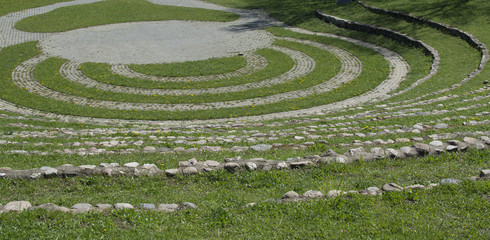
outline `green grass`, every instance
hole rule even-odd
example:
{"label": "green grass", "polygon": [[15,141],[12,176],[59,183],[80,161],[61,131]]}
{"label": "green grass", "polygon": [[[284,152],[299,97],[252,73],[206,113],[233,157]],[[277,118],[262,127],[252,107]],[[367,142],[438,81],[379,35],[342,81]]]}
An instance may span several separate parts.
{"label": "green grass", "polygon": [[1,0],[0,3],[1,6],[0,11],[0,16],[2,16],[12,12],[14,12],[26,9],[39,7],[61,2],[71,1],[69,0]]}
{"label": "green grass", "polygon": [[[50,202],[68,207],[79,202],[87,202],[92,204],[126,202],[136,205],[140,203],[176,203],[186,201],[196,203],[199,209],[183,212],[171,213],[116,211],[110,213],[68,214],[40,211],[21,213],[4,213],[0,215],[2,236],[10,239],[16,236],[45,238],[58,236],[92,238],[108,237],[113,238],[198,238],[203,239],[220,237],[238,239],[248,238],[253,234],[254,238],[302,238],[370,237],[374,238],[393,237],[410,238],[439,237],[472,238],[483,239],[489,236],[487,215],[490,203],[486,199],[490,191],[489,181],[475,182],[465,181],[460,185],[442,186],[431,190],[409,191],[398,193],[387,193],[379,197],[351,196],[332,199],[280,204],[262,201],[273,198],[280,198],[285,192],[293,190],[299,193],[312,189],[325,192],[333,189],[350,190],[359,190],[372,186],[380,186],[389,182],[395,182],[403,186],[414,184],[428,184],[448,177],[463,179],[472,175],[477,175],[480,168],[488,164],[489,151],[481,151],[461,154],[451,154],[408,160],[383,160],[372,162],[359,162],[351,164],[333,164],[311,169],[264,172],[241,172],[234,174],[225,171],[174,179],[155,177],[125,178],[88,177],[80,178],[29,180],[4,180],[0,182],[0,190],[13,193],[0,196],[1,202],[23,199],[35,204]],[[244,205],[251,202],[260,202],[254,207],[245,209]]]}
{"label": "green grass", "polygon": [[[340,68],[339,61],[329,53],[325,51],[319,51],[315,48],[302,44],[284,41],[278,41],[276,44],[295,49],[300,50],[313,57],[317,63],[314,73],[317,77],[321,71],[323,78],[304,77],[310,81],[306,81],[304,78],[296,79],[281,84],[277,84],[271,87],[256,88],[249,90],[231,93],[211,94],[205,94],[190,96],[186,95],[178,96],[147,96],[125,93],[116,93],[82,87],[62,79],[58,74],[57,78],[53,78],[61,65],[63,60],[57,59],[48,60],[38,66],[37,70],[34,74],[37,80],[49,88],[59,91],[74,95],[82,96],[87,98],[103,100],[109,100],[123,102],[170,103],[168,104],[187,103],[198,103],[227,101],[244,99],[267,96],[309,87],[316,85],[334,76]],[[283,61],[280,68],[276,69],[286,71],[293,62]],[[263,79],[270,78],[269,72],[264,72],[268,74]]]}
{"label": "green grass", "polygon": [[[107,84],[131,87],[147,89],[189,89],[212,88],[223,87],[254,82],[256,82],[277,76],[289,70],[294,66],[294,62],[287,54],[270,49],[261,49],[255,52],[261,55],[268,60],[268,66],[258,72],[243,76],[223,79],[204,81],[172,82],[161,82],[136,78],[130,78],[114,74],[109,69],[109,64],[93,63],[84,63],[81,67],[82,72],[87,76],[93,79]],[[183,62],[183,66],[188,66],[189,64]]]}
{"label": "green grass", "polygon": [[116,23],[143,21],[184,20],[207,21],[232,21],[237,19],[237,15],[232,13],[224,12],[213,10],[167,6],[153,4],[143,0],[108,0],[106,1],[60,8],[47,13],[26,18],[16,23],[15,27],[21,30],[31,32],[61,32],[86,27]]}
{"label": "green grass", "polygon": [[[227,173],[222,171],[169,179],[165,177],[105,177],[101,176],[24,180],[0,179],[0,204],[18,200],[27,200],[35,205],[50,202],[68,207],[81,201],[93,204],[127,202],[133,204],[194,202],[199,209],[173,213],[118,211],[105,213],[69,214],[38,211],[0,214],[0,239],[69,239],[73,238],[148,239],[456,239],[490,239],[490,181],[471,182],[466,179],[489,167],[490,151],[486,149],[409,159],[384,159],[370,162],[358,161],[351,164],[335,164],[292,170]],[[49,166],[54,167],[68,163],[76,165],[106,162],[128,162],[153,163],[163,169],[178,167],[178,162],[190,159],[219,161],[239,155],[246,159],[257,157],[276,160],[322,154],[329,148],[341,153],[353,147],[344,145],[355,140],[390,139],[419,136],[427,143],[431,134],[488,131],[488,125],[467,126],[462,124],[471,120],[488,120],[490,115],[475,115],[487,111],[488,98],[472,100],[474,96],[487,96],[488,92],[468,94],[470,90],[479,89],[490,74],[486,68],[481,74],[461,87],[443,95],[456,94],[460,96],[447,100],[423,105],[405,106],[392,110],[375,106],[383,103],[366,104],[362,109],[347,108],[324,116],[263,121],[264,126],[245,122],[245,127],[211,127],[192,129],[130,124],[111,128],[111,133],[77,136],[60,133],[60,128],[93,129],[99,126],[42,119],[23,119],[14,114],[1,111],[0,122],[0,139],[19,143],[0,146],[0,165],[21,169]],[[340,17],[396,29],[427,42],[438,49],[442,58],[441,72],[422,86],[404,95],[382,102],[388,104],[426,94],[459,81],[476,67],[479,59],[478,53],[463,41],[425,27],[370,13],[355,4],[337,8],[335,1],[253,0],[209,0],[235,7],[263,8],[282,21],[312,30],[354,37],[395,50],[410,64],[411,73],[401,87],[405,88],[428,72],[432,60],[420,51],[381,37],[339,29],[315,19],[312,11],[317,8]],[[59,102],[33,95],[15,86],[10,80],[12,70],[23,61],[39,53],[35,42],[4,48],[0,51],[0,97],[20,105],[58,113],[129,119],[202,119],[233,115],[250,115],[323,104],[353,96],[376,86],[373,82],[386,77],[386,62],[376,52],[337,40],[293,33],[280,28],[270,28],[276,36],[288,36],[335,45],[355,54],[363,62],[363,72],[359,78],[333,92],[299,100],[283,102],[279,104],[227,110],[182,112],[141,112],[97,109]],[[309,126],[318,126],[316,134],[329,144],[317,144],[302,150],[276,150],[264,152],[207,152],[172,154],[146,154],[85,156],[56,154],[48,155],[10,155],[3,152],[15,149],[48,151],[79,148],[67,145],[72,142],[105,141],[112,137],[129,141],[143,140],[146,146],[168,147],[185,146],[166,138],[158,139],[149,136],[224,137],[235,135],[245,140],[235,143],[207,142],[211,146],[248,146],[263,143],[301,143],[312,140],[296,141],[291,138],[295,135],[305,136]],[[487,0],[429,0],[402,0],[390,1],[366,0],[369,4],[409,12],[460,27],[490,46],[490,36],[486,29],[490,8]],[[464,181],[459,185],[445,185],[428,190],[387,193],[377,197],[351,196],[305,202],[276,204],[265,200],[279,198],[288,191],[293,190],[301,194],[310,189],[325,192],[335,189],[358,190],[391,182],[401,185],[436,183],[445,178],[456,178]],[[36,71],[57,87],[67,86],[57,73],[61,60],[51,60]],[[432,126],[439,122],[449,123],[449,128],[428,130],[421,133],[394,133],[372,136],[368,133],[408,128],[418,123]],[[287,134],[275,140],[257,138],[257,142],[244,141],[254,133]],[[280,66],[282,55],[271,50],[260,50],[273,66]],[[365,133],[368,137],[326,137],[339,132]],[[54,131],[53,138],[34,138],[30,132]],[[307,81],[317,81],[326,74],[320,69],[308,76]],[[446,109],[452,110],[446,113],[431,115],[417,114]],[[381,146],[395,148],[412,145],[407,143]],[[416,114],[412,116],[397,116],[398,110]],[[259,202],[254,208],[244,208],[249,202]],[[455,110],[466,106],[480,106],[469,110]],[[53,143],[48,146],[33,146],[38,142]],[[214,81],[215,86],[226,85],[226,81]],[[353,114],[366,112],[365,116],[350,118]],[[93,68],[87,68],[96,75],[103,72]],[[106,149],[142,148],[131,146]],[[22,123],[28,126],[14,126],[10,123]],[[442,96],[430,95],[426,99]],[[343,115],[346,119],[333,119]],[[143,131],[139,135],[130,131]]]}
{"label": "green grass", "polygon": [[202,76],[227,73],[235,71],[246,66],[247,62],[243,57],[239,56],[230,57],[213,59],[180,63],[152,64],[142,65],[131,64],[129,67],[138,72],[150,75],[168,77]]}
{"label": "green grass", "polygon": [[[26,90],[18,88],[8,81],[9,77],[4,78],[8,86],[16,90],[5,92],[2,97],[18,103],[22,105],[46,111],[65,114],[109,118],[134,119],[156,119],[161,120],[166,119],[170,120],[181,119],[199,119],[220,118],[234,116],[245,116],[262,114],[266,113],[290,110],[299,109],[332,102],[344,99],[350,96],[358,95],[378,85],[381,80],[386,78],[388,72],[386,62],[377,54],[371,55],[365,53],[372,53],[372,50],[367,49],[333,39],[324,38],[325,43],[340,46],[348,46],[362,53],[359,57],[364,64],[363,67],[364,70],[358,78],[348,83],[343,85],[334,91],[322,94],[314,95],[300,99],[290,100],[266,105],[252,106],[245,108],[235,108],[212,110],[171,112],[155,111],[136,111],[108,110],[77,105],[70,103],[64,103],[35,96],[30,97]],[[284,84],[284,88],[270,88],[271,93],[276,93],[300,87],[306,87],[316,82],[322,81],[332,73],[330,62],[326,61],[321,64],[330,65],[322,68],[318,67],[309,75],[301,79],[294,80],[290,85]],[[3,49],[5,59],[9,59],[16,56],[22,55],[21,60],[26,55],[22,53],[14,53],[27,46],[33,47],[34,43],[31,43]],[[311,55],[326,54],[321,52],[314,52],[312,47],[303,46],[304,49],[309,51]],[[59,73],[47,74],[52,78],[40,79],[40,81],[53,81],[58,74]],[[264,95],[264,93],[248,91],[256,96]],[[123,94],[116,95],[105,96],[117,98],[124,96]],[[10,70],[6,69],[2,73],[8,76]],[[226,94],[222,94],[225,96],[216,96],[216,98],[226,99]],[[26,96],[21,100],[17,97],[21,95]],[[238,97],[247,96],[246,94],[241,95],[237,94]],[[68,84],[62,84],[66,89]],[[28,50],[33,52],[31,56],[34,54],[35,50]],[[46,104],[38,104],[43,101]],[[303,44],[296,44],[298,47]],[[295,42],[290,45],[295,46]],[[288,34],[281,33],[284,36]],[[353,89],[351,86],[357,86]],[[86,93],[99,95],[95,93]]]}

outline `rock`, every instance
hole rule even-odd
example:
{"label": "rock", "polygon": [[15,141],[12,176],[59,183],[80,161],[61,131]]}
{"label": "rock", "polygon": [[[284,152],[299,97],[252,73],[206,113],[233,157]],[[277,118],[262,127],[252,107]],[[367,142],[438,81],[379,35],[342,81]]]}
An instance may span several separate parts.
{"label": "rock", "polygon": [[416,143],[415,142],[414,147],[417,152],[419,156],[425,156],[430,154],[430,149],[429,145],[421,143]]}
{"label": "rock", "polygon": [[69,209],[65,207],[61,207],[51,203],[45,203],[47,204],[42,204],[38,206],[30,207],[29,210],[44,209],[47,211],[56,211],[67,212],[71,211]]}
{"label": "rock", "polygon": [[31,179],[36,179],[42,176],[42,173],[32,173],[30,176]]}
{"label": "rock", "polygon": [[155,210],[156,208],[154,204],[143,203],[139,205],[139,208],[143,210]]}
{"label": "rock", "polygon": [[436,124],[434,127],[434,128],[439,129],[445,129],[449,127],[449,125],[444,123],[438,123],[440,124]]}
{"label": "rock", "polygon": [[278,162],[276,166],[277,169],[284,169],[288,168],[288,164],[286,162],[282,161],[283,162]]}
{"label": "rock", "polygon": [[369,187],[369,188],[359,191],[360,194],[368,196],[375,196],[382,195],[382,193],[380,189],[376,187]]}
{"label": "rock", "polygon": [[321,157],[336,156],[338,155],[334,150],[330,149],[328,150],[322,155],[321,156]]}
{"label": "rock", "polygon": [[287,192],[287,193],[283,195],[281,199],[295,199],[300,198],[300,195],[294,191],[291,191]]}
{"label": "rock", "polygon": [[375,148],[371,148],[370,151],[373,155],[374,159],[381,159],[385,158],[385,152],[382,148],[376,147]]}
{"label": "rock", "polygon": [[158,167],[154,164],[143,164],[141,168],[143,169],[150,170],[154,169],[158,169]]}
{"label": "rock", "polygon": [[342,156],[338,155],[340,156],[335,156],[334,160],[336,161],[334,162],[341,163],[347,163],[346,157],[344,156]]}
{"label": "rock", "polygon": [[485,169],[487,170],[481,170],[480,175],[481,178],[490,178],[490,169]]}
{"label": "rock", "polygon": [[387,148],[389,149],[385,149],[387,150],[385,151],[387,156],[390,158],[395,159],[393,158],[398,158],[400,157],[400,153],[396,150],[391,148]]}
{"label": "rock", "polygon": [[273,146],[272,145],[264,144],[259,144],[257,145],[251,146],[250,149],[256,151],[266,151],[270,150]]}
{"label": "rock", "polygon": [[442,184],[457,184],[461,183],[461,180],[457,179],[446,178],[448,179],[443,179],[439,182]]}
{"label": "rock", "polygon": [[198,207],[194,204],[189,202],[184,202],[180,204],[180,209],[183,210],[191,209],[195,209]]}
{"label": "rock", "polygon": [[465,151],[469,148],[469,144],[464,142],[459,142],[457,145],[459,150],[461,151]]}
{"label": "rock", "polygon": [[210,167],[214,168],[219,166],[220,164],[219,162],[211,160],[208,160],[206,161],[202,164],[206,167]]}
{"label": "rock", "polygon": [[96,167],[96,165],[80,165],[79,168],[81,168],[83,170],[94,170]]}
{"label": "rock", "polygon": [[363,147],[359,147],[359,148],[350,149],[348,152],[348,156],[349,154],[353,160],[358,160],[364,157],[362,156],[366,154],[366,153]]}
{"label": "rock", "polygon": [[107,176],[112,177],[112,174],[113,170],[109,168],[107,168],[103,170],[102,173],[102,174]]}
{"label": "rock", "polygon": [[203,146],[202,148],[201,146],[201,151],[217,152],[221,152],[222,150],[223,149],[219,146]]}
{"label": "rock", "polygon": [[417,152],[415,148],[410,147],[406,146],[408,147],[402,147],[400,148],[400,152],[406,157],[413,157],[417,156],[418,153]]}
{"label": "rock", "polygon": [[179,208],[180,207],[176,204],[160,204],[157,209],[158,211],[171,212],[177,211]]}
{"label": "rock", "polygon": [[327,195],[328,198],[333,198],[341,196],[343,193],[343,191],[339,190],[332,190],[328,192]]}
{"label": "rock", "polygon": [[78,203],[74,205],[70,208],[76,213],[81,212],[86,212],[92,210],[92,205],[91,205],[87,203]]}
{"label": "rock", "polygon": [[146,146],[143,148],[143,152],[153,153],[156,152],[156,148],[152,146]]}
{"label": "rock", "polygon": [[197,168],[193,167],[187,167],[183,169],[182,172],[184,174],[197,174],[198,172]]}
{"label": "rock", "polygon": [[312,162],[308,161],[295,161],[293,162],[289,162],[289,164],[291,167],[292,168],[297,168],[304,167],[310,165],[312,165]]}
{"label": "rock", "polygon": [[166,176],[171,177],[173,177],[177,175],[179,171],[178,169],[169,169],[165,170],[165,172]]}
{"label": "rock", "polygon": [[443,147],[444,144],[440,141],[436,141],[438,140],[434,141],[433,141],[429,143],[430,146],[437,147]]}
{"label": "rock", "polygon": [[127,203],[117,203],[114,205],[114,209],[134,209],[134,208],[131,204]]}
{"label": "rock", "polygon": [[250,171],[253,171],[257,169],[257,167],[256,163],[252,162],[248,162],[246,163],[245,164],[245,168]]}
{"label": "rock", "polygon": [[310,191],[306,191],[303,195],[304,197],[312,199],[321,198],[325,197],[324,196],[324,194],[319,191],[309,190]]}
{"label": "rock", "polygon": [[453,145],[449,145],[446,147],[446,151],[451,152],[458,151],[458,147]]}
{"label": "rock", "polygon": [[418,184],[414,184],[416,185],[411,185],[404,188],[405,189],[409,190],[412,189],[424,189],[425,187],[425,186]]}
{"label": "rock", "polygon": [[139,163],[135,162],[129,162],[131,163],[126,163],[122,166],[130,168],[135,168],[139,166]]}
{"label": "rock", "polygon": [[407,143],[411,142],[410,139],[406,138],[399,138],[395,139],[395,142],[398,143]]}
{"label": "rock", "polygon": [[106,210],[111,209],[114,207],[110,204],[98,204],[94,206],[96,207],[94,208],[97,208],[99,210]]}
{"label": "rock", "polygon": [[233,171],[232,172],[240,169],[240,165],[238,163],[234,162],[227,162],[229,163],[225,163],[224,168],[229,171]]}
{"label": "rock", "polygon": [[44,173],[44,175],[50,177],[48,176],[53,176],[58,174],[58,170],[55,168],[48,168]]}
{"label": "rock", "polygon": [[389,184],[385,184],[382,188],[383,191],[390,192],[396,192],[404,190],[402,189],[404,188],[394,183],[387,183]]}
{"label": "rock", "polygon": [[468,144],[475,145],[479,143],[480,143],[477,139],[470,137],[465,137],[464,136],[463,141]]}
{"label": "rock", "polygon": [[26,201],[13,201],[8,203],[3,207],[3,211],[14,211],[16,212],[23,211],[31,207],[31,206],[30,202]]}

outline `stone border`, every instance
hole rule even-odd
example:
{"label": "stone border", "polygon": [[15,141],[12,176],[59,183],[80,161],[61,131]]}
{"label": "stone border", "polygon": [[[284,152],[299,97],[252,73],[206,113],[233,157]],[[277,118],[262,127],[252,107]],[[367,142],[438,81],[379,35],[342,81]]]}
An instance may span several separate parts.
{"label": "stone border", "polygon": [[[344,191],[340,190],[330,190],[326,195],[319,191],[309,190],[301,195],[294,191],[290,191],[286,193],[279,199],[269,199],[262,202],[269,202],[271,201],[279,203],[284,202],[299,202],[311,200],[315,199],[334,198],[339,197],[344,195],[355,194],[359,194],[365,196],[379,196],[386,192],[398,192],[410,190],[428,190],[443,184],[458,184],[462,181],[458,179],[447,178],[442,180],[438,183],[430,184],[426,186],[418,184],[402,187],[395,183],[388,183],[384,185],[381,189],[377,187],[370,187],[359,191],[355,190]],[[479,176],[473,176],[468,179],[472,181],[490,180],[490,168],[485,170],[481,170]],[[258,203],[253,202],[246,205],[245,207],[252,207]]]}
{"label": "stone border", "polygon": [[52,203],[47,203],[35,206],[32,206],[30,202],[26,201],[12,201],[3,206],[0,203],[0,214],[4,212],[22,212],[28,210],[32,211],[39,209],[43,209],[47,211],[56,211],[75,214],[78,213],[84,213],[92,211],[97,211],[101,212],[105,211],[122,210],[149,211],[155,211],[171,213],[171,212],[180,211],[191,209],[195,209],[198,207],[194,204],[189,202],[185,202],[177,204],[159,204],[157,208],[154,204],[146,203],[142,203],[137,207],[134,206],[128,203],[117,203],[113,205],[109,204],[97,204],[94,206],[88,203],[78,203],[74,205],[69,209],[65,207],[56,205]]}
{"label": "stone border", "polygon": [[[260,170],[267,171],[272,170],[291,169],[309,166],[315,166],[337,162],[340,163],[350,163],[361,160],[364,161],[371,161],[386,158],[405,158],[420,157],[448,152],[466,151],[471,148],[476,149],[490,149],[490,138],[487,136],[482,136],[478,139],[471,137],[464,137],[463,141],[455,140],[449,140],[445,143],[438,140],[434,140],[428,144],[420,143],[415,143],[411,146],[402,147],[398,150],[391,148],[383,149],[379,147],[374,147],[367,151],[362,147],[353,148],[341,155],[331,150],[329,150],[321,156],[316,155],[286,159],[286,161],[268,160],[261,158],[256,158],[245,160],[238,156],[233,158],[226,158],[224,162],[220,162],[211,160],[200,162],[193,158],[187,161],[179,162],[179,167],[175,169],[160,170],[155,164],[145,164],[141,165],[136,162],[127,163],[121,166],[117,163],[102,163],[98,166],[94,165],[82,165],[76,167],[70,164],[63,165],[56,168],[48,167],[42,167],[38,169],[18,170],[13,170],[8,167],[4,167],[0,168],[0,178],[13,179],[31,179],[61,177],[86,176],[95,175],[104,175],[109,177],[116,176],[161,176],[174,177],[178,175],[188,175],[219,170],[227,170],[231,172],[246,170],[251,171]],[[274,146],[262,144],[265,146],[256,145],[255,148],[267,147],[267,150]],[[258,149],[255,151],[262,151]]]}
{"label": "stone border", "polygon": [[479,149],[486,149],[490,148],[490,138],[485,136],[480,138],[480,140],[466,136],[462,142],[457,140],[450,140],[445,143],[437,140],[433,141],[429,144],[420,143],[416,143],[411,147],[408,146],[402,147],[398,150],[390,148],[384,149],[377,147],[371,148],[369,152],[365,151],[363,147],[351,149],[342,155],[330,150],[321,156],[315,155],[302,158],[292,158],[285,161],[266,160],[261,158],[256,158],[247,160],[243,160],[239,157],[225,159],[224,163],[213,161],[198,162],[197,160],[193,159],[179,163],[179,168],[165,170],[165,174],[169,177],[173,177],[179,175],[195,174],[223,169],[227,170],[231,172],[243,170],[253,171],[258,170],[274,170],[298,168],[323,164],[327,164],[336,162],[341,163],[351,163],[358,160],[367,161],[371,161],[386,158],[402,158],[421,157],[430,155],[434,155],[446,152],[465,151],[470,148]]}
{"label": "stone border", "polygon": [[455,27],[445,24],[426,19],[419,16],[414,15],[392,10],[384,9],[368,5],[361,0],[357,0],[359,4],[368,10],[375,13],[387,15],[397,18],[401,18],[409,22],[414,22],[420,24],[426,25],[430,27],[460,38],[465,41],[471,46],[480,52],[482,56],[480,62],[479,67],[474,71],[468,75],[469,79],[478,74],[482,71],[487,62],[489,58],[489,54],[488,49],[485,44],[480,41],[475,37],[471,34],[463,31]]}
{"label": "stone border", "polygon": [[316,17],[334,25],[338,27],[372,34],[381,35],[392,39],[396,41],[402,42],[411,46],[422,49],[426,55],[430,55],[433,59],[430,71],[426,76],[418,80],[410,86],[398,92],[381,97],[380,99],[387,99],[393,96],[399,95],[406,92],[411,90],[422,83],[429,79],[437,73],[439,68],[440,60],[440,56],[437,50],[431,46],[420,40],[415,39],[407,35],[390,29],[357,22],[340,18],[320,12],[321,11],[317,10],[315,12]]}

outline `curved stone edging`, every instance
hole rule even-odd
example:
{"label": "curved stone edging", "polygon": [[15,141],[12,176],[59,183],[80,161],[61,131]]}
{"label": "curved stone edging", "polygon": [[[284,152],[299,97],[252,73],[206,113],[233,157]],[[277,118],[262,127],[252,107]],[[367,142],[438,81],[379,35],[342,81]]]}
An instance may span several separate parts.
{"label": "curved stone edging", "polygon": [[[329,199],[344,196],[342,195],[359,194],[365,196],[379,196],[386,192],[397,192],[415,190],[428,190],[443,184],[460,184],[462,181],[458,179],[446,178],[436,183],[432,183],[426,186],[420,184],[416,184],[403,187],[395,183],[388,183],[383,185],[381,189],[377,187],[369,187],[365,189],[357,191],[358,190],[350,190],[346,191],[340,190],[331,190],[325,194],[319,191],[309,190],[304,193],[300,195],[294,191],[290,191],[286,193],[279,199],[269,199],[262,202],[269,202],[271,201],[279,203],[284,202],[299,202],[311,200],[316,199],[323,199],[327,198]],[[490,169],[481,170],[479,176],[473,176],[468,179],[472,181],[490,180]],[[253,202],[248,204],[244,207],[252,207],[258,203]]]}
{"label": "curved stone edging", "polygon": [[[20,87],[41,96],[78,104],[110,109],[129,110],[143,110],[198,110],[216,108],[223,108],[252,106],[273,103],[290,99],[322,93],[333,89],[343,83],[355,79],[361,72],[361,65],[358,59],[351,54],[339,48],[318,43],[313,43],[308,41],[295,40],[306,43],[329,51],[342,60],[342,69],[335,77],[330,80],[308,88],[269,96],[250,99],[198,104],[163,104],[141,103],[126,103],[111,101],[89,99],[52,90],[42,85],[34,79],[32,73],[37,65],[48,58],[45,54],[41,54],[24,62],[15,68],[12,74],[12,80]],[[371,93],[377,96],[383,95],[376,90],[386,85],[398,82],[402,81],[408,70],[402,71],[398,70],[391,71],[387,81],[384,81]],[[392,52],[392,58],[386,58],[391,66],[403,65],[401,68],[406,67],[406,63],[397,55]],[[289,79],[298,76],[287,73],[283,76]],[[314,65],[304,64],[310,70],[314,68]],[[187,90],[174,90],[180,93]],[[260,84],[268,80],[257,83],[253,83],[253,85]],[[396,64],[397,60],[404,64]],[[273,78],[268,81],[278,81]],[[292,71],[297,72],[296,66]],[[291,37],[286,40],[294,40]],[[298,72],[304,72],[303,69]],[[348,100],[356,99],[355,97]],[[358,97],[366,95],[364,94]]]}
{"label": "curved stone edging", "polygon": [[138,72],[132,69],[127,65],[124,64],[112,65],[109,68],[110,71],[115,74],[130,78],[137,78],[147,80],[163,82],[185,82],[192,81],[190,82],[204,81],[217,80],[221,79],[239,77],[252,74],[264,69],[264,68],[268,66],[268,62],[266,58],[261,55],[251,52],[247,52],[242,54],[247,62],[246,66],[237,70],[227,73],[210,75],[200,76],[171,77],[167,77],[150,75]]}
{"label": "curved stone edging", "polygon": [[[397,11],[385,9],[380,8],[368,5],[361,0],[358,0],[359,4],[370,11],[378,14],[382,14],[387,15],[392,17],[404,19],[405,21],[412,22],[428,26],[446,33],[450,35],[455,36],[460,38],[466,42],[472,47],[479,51],[481,55],[480,64],[479,62],[478,68],[469,74],[464,79],[450,87],[445,89],[442,89],[433,93],[424,95],[415,99],[419,99],[435,94],[443,93],[457,88],[466,82],[470,80],[483,71],[483,69],[490,58],[488,49],[485,44],[471,34],[463,31],[455,27],[445,24],[434,21],[418,16]],[[400,92],[395,95],[401,94]]]}
{"label": "curved stone edging", "polygon": [[370,11],[375,13],[388,15],[393,17],[400,18],[404,19],[405,21],[419,23],[439,30],[460,38],[467,42],[471,46],[479,51],[482,55],[478,69],[471,73],[468,77],[479,74],[482,70],[486,64],[489,58],[489,54],[488,49],[485,44],[471,34],[463,31],[455,27],[445,24],[437,22],[418,16],[397,11],[385,9],[380,8],[368,5],[361,0],[358,0],[359,4],[361,5]]}
{"label": "curved stone edging", "polygon": [[157,208],[154,204],[146,203],[142,203],[137,207],[134,206],[128,203],[104,204],[97,204],[94,206],[88,203],[78,203],[74,205],[69,209],[68,208],[51,203],[47,203],[35,206],[32,206],[30,202],[26,201],[12,201],[3,206],[0,203],[0,214],[4,212],[20,212],[28,210],[32,211],[39,209],[43,209],[47,211],[56,211],[75,214],[78,213],[84,213],[92,211],[97,211],[101,212],[105,211],[122,210],[149,211],[155,211],[171,213],[171,212],[187,210],[192,209],[196,209],[197,207],[194,203],[184,202],[177,204],[159,204]]}
{"label": "curved stone edging", "polygon": [[165,170],[165,174],[170,177],[178,175],[195,174],[202,172],[206,172],[223,169],[233,172],[234,171],[247,170],[251,171],[260,170],[266,171],[275,169],[278,170],[283,169],[298,168],[308,166],[314,166],[320,164],[327,164],[335,162],[342,163],[351,163],[358,160],[369,161],[387,158],[404,158],[419,157],[438,154],[445,152],[465,151],[470,148],[481,149],[486,149],[490,148],[490,138],[481,136],[481,140],[469,137],[465,137],[463,142],[456,140],[450,140],[445,143],[438,141],[432,141],[430,144],[416,143],[412,147],[406,146],[397,150],[390,148],[384,149],[377,147],[371,148],[369,152],[365,151],[362,147],[351,149],[342,155],[340,155],[330,150],[321,156],[316,155],[312,156],[308,156],[302,159],[292,159],[289,161],[266,160],[261,158],[255,159],[243,160],[240,158],[229,158],[225,160],[225,164],[214,161],[199,162],[193,159],[179,163],[179,169],[169,169]]}
{"label": "curved stone edging", "polygon": [[380,98],[382,100],[407,92],[429,79],[437,73],[439,68],[440,60],[440,56],[437,50],[431,46],[420,40],[415,39],[407,35],[390,29],[357,22],[340,18],[320,12],[319,10],[316,10],[315,13],[317,17],[324,20],[325,22],[333,24],[338,27],[353,30],[375,34],[384,36],[393,39],[393,40],[402,42],[412,46],[423,50],[425,54],[430,55],[433,59],[430,71],[427,75],[422,78],[418,80],[410,86],[398,92],[388,94]]}
{"label": "curved stone edging", "polygon": [[363,147],[353,148],[341,155],[331,150],[329,150],[321,156],[316,155],[308,156],[301,158],[291,158],[286,161],[268,160],[261,158],[245,159],[241,159],[241,157],[227,158],[222,162],[211,160],[200,162],[193,158],[187,161],[179,162],[179,167],[176,169],[169,169],[161,170],[154,164],[145,164],[141,165],[136,162],[127,163],[121,166],[117,163],[102,163],[98,166],[94,165],[88,165],[74,166],[70,164],[66,164],[55,168],[49,167],[43,167],[38,169],[18,170],[13,170],[7,167],[0,168],[0,178],[15,179],[29,179],[78,176],[103,175],[111,177],[114,176],[160,176],[165,175],[172,177],[179,175],[197,174],[203,172],[209,172],[224,169],[232,172],[236,171],[245,170],[251,171],[260,170],[264,171],[297,168],[308,166],[316,166],[322,164],[327,164],[335,162],[340,163],[351,163],[359,160],[370,161],[386,158],[405,158],[420,157],[448,152],[466,151],[471,148],[480,150],[490,148],[490,138],[487,136],[483,136],[478,139],[471,137],[464,137],[463,141],[455,140],[449,140],[444,143],[438,140],[434,140],[428,144],[420,143],[415,143],[411,146],[406,146],[399,149],[374,147],[367,151]]}
{"label": "curved stone edging", "polygon": [[[125,93],[147,95],[168,95],[172,96],[187,95],[191,95],[214,94],[236,92],[251,90],[257,88],[270,87],[277,84],[285,83],[305,76],[312,72],[316,64],[312,58],[301,52],[287,48],[275,46],[270,48],[272,49],[287,54],[294,62],[294,66],[288,71],[276,77],[257,82],[245,83],[245,84],[222,87],[214,88],[188,89],[147,89],[114,85],[103,83],[86,76],[80,69],[80,63],[68,62],[62,65],[60,72],[61,75],[68,80],[86,87],[94,88],[100,90],[121,93]],[[226,105],[230,105],[229,103],[225,103]]]}

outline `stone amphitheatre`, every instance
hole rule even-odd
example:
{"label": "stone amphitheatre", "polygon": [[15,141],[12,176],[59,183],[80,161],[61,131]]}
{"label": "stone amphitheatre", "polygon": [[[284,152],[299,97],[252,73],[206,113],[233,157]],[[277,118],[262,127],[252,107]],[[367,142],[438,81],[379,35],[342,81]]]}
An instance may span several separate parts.
{"label": "stone amphitheatre", "polygon": [[[83,0],[18,1],[6,0],[5,10],[0,10],[0,176],[0,231],[5,238],[194,238],[330,238],[463,237],[486,238],[490,235],[488,214],[490,210],[490,118],[488,54],[488,5],[485,1],[433,0],[421,7],[409,1],[356,1],[341,5],[335,1],[173,0]],[[430,227],[418,227],[426,221]]]}

